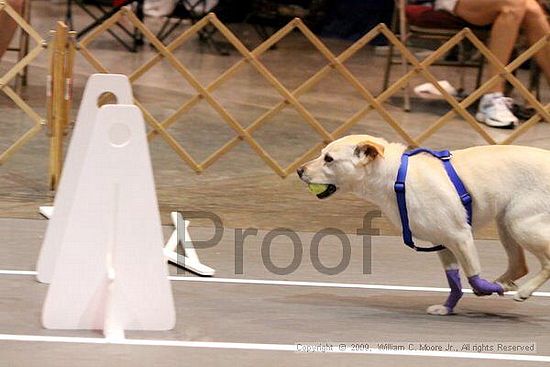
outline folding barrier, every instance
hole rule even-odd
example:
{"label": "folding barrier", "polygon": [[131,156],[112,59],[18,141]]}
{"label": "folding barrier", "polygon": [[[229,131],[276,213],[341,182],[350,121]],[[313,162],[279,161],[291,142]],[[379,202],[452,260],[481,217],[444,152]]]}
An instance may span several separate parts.
{"label": "folding barrier", "polygon": [[[89,45],[103,33],[111,29],[124,17],[143,34],[144,38],[156,49],[157,54],[128,75],[131,83],[135,83],[162,60],[167,60],[176,73],[182,76],[195,91],[195,95],[180,105],[172,115],[161,121],[152,115],[138,99],[133,102],[142,110],[146,121],[152,128],[148,135],[149,141],[160,135],[173,150],[196,172],[202,172],[244,140],[259,157],[281,177],[287,176],[325,145],[343,135],[373,110],[411,147],[419,146],[448,123],[453,116],[458,115],[464,119],[469,127],[490,144],[510,144],[541,120],[550,121],[550,105],[543,106],[512,72],[548,44],[550,36],[543,37],[508,65],[502,65],[469,28],[462,30],[422,61],[418,60],[385,24],[378,25],[337,56],[299,19],[294,19],[251,52],[212,12],[186,30],[166,46],[129,9],[123,8],[77,43],[63,24],[58,23],[51,51],[52,55],[51,90],[49,97],[47,123],[52,140],[50,152],[50,181],[52,188],[56,188],[61,170],[62,140],[67,127],[70,104],[70,92],[75,52],[79,52],[98,72],[109,73],[108,69],[93,53]],[[501,141],[496,141],[474,118],[466,109],[497,83],[500,77],[506,79],[535,111],[535,115]],[[443,88],[428,68],[466,38],[485,59],[500,71],[460,102]],[[247,64],[253,67],[281,97],[281,101],[262,114],[246,128],[213,96],[213,92],[229,80],[236,77],[236,73]],[[417,75],[432,83],[452,109],[416,136],[409,135],[383,104],[407,85]],[[287,89],[261,61],[259,57],[291,32],[299,30],[327,61],[326,65],[294,90]],[[201,101],[205,100],[237,135],[200,163],[166,130]],[[286,167],[281,166],[253,137],[253,133],[287,107],[293,108],[299,115],[319,135],[319,141]],[[172,53],[207,26],[214,26],[236,50],[243,57],[207,85],[202,85],[189,69]],[[370,92],[346,66],[346,62],[378,35],[383,35],[401,54],[410,66],[404,75],[377,96]],[[364,106],[332,131],[328,131],[298,99],[320,83],[333,71],[337,72],[365,101]],[[0,156],[0,164],[38,131],[44,120],[25,103],[7,84],[17,72],[27,65],[44,49],[46,42],[6,4],[0,1],[1,10],[7,11],[39,44],[29,54],[0,79],[0,88],[35,121],[35,126],[21,137],[17,142]]]}

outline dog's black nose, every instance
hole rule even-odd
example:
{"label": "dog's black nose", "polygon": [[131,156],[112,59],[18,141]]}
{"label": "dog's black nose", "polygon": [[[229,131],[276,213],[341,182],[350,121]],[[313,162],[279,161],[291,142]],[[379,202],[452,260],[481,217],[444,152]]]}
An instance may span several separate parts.
{"label": "dog's black nose", "polygon": [[300,178],[302,178],[302,177],[304,173],[304,169],[305,168],[301,167],[297,169],[297,173]]}

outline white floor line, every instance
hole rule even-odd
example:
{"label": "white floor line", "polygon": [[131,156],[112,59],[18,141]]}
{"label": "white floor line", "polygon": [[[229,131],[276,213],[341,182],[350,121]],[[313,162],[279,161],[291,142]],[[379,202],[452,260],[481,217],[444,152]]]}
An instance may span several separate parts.
{"label": "white floor line", "polygon": [[[347,283],[325,282],[298,281],[276,280],[249,279],[229,278],[204,278],[184,276],[169,276],[169,280],[176,281],[205,282],[243,284],[266,285],[296,286],[317,287],[342,288],[368,289],[381,290],[409,291],[428,292],[442,292],[446,293],[450,291],[450,288],[434,287],[412,286],[390,285],[369,284]],[[545,297],[550,297],[550,292],[534,292],[532,296]],[[463,293],[473,293],[471,289],[463,289]],[[505,295],[512,295],[517,292],[506,292]]]}
{"label": "white floor line", "polygon": [[[446,293],[450,291],[450,288],[436,287],[412,286],[390,285],[370,284],[348,283],[324,282],[300,281],[277,280],[255,279],[227,278],[210,278],[190,276],[169,276],[170,281],[183,281],[194,282],[217,283],[241,284],[264,285],[298,286],[311,287],[340,288],[363,289],[381,290],[404,291],[429,292],[435,292]],[[0,275],[36,275],[36,271],[0,270]],[[534,292],[532,296],[539,297],[550,297],[550,292]],[[463,289],[463,293],[473,293],[471,289]],[[512,295],[516,292],[506,292],[505,295]]]}
{"label": "white floor line", "polygon": [[36,271],[32,271],[16,270],[0,270],[0,275],[36,275],[37,273]]}
{"label": "white floor line", "polygon": [[[57,343],[103,344],[145,346],[178,347],[220,349],[271,351],[297,352],[297,346],[294,344],[273,344],[251,343],[219,342],[186,341],[170,340],[130,339],[115,340],[111,341],[103,338],[69,337],[57,336],[24,335],[0,334],[0,341],[46,342]],[[382,350],[375,348],[367,350],[350,351],[352,350],[341,351],[336,347],[332,351],[328,350],[327,353],[344,354],[367,354],[376,355],[409,356],[451,358],[498,360],[504,360],[534,362],[550,362],[550,356],[519,354],[476,353],[458,352],[442,352],[399,350]]]}

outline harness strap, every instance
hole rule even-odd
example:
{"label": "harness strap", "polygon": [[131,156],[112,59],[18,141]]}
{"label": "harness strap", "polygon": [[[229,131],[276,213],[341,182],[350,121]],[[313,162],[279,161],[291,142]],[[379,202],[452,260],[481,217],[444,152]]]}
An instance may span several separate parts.
{"label": "harness strap", "polygon": [[428,153],[442,161],[447,174],[459,196],[461,201],[467,212],[467,216],[468,224],[472,225],[472,201],[471,197],[450,161],[452,155],[448,150],[438,151],[434,151],[424,148],[418,148],[410,151],[404,152],[401,158],[401,164],[398,171],[396,180],[394,185],[400,217],[402,225],[403,239],[405,244],[415,250],[421,252],[428,252],[439,251],[445,248],[443,245],[437,245],[433,247],[425,248],[415,246],[410,228],[406,203],[406,194],[405,185],[408,167],[408,163],[409,157],[421,153]]}

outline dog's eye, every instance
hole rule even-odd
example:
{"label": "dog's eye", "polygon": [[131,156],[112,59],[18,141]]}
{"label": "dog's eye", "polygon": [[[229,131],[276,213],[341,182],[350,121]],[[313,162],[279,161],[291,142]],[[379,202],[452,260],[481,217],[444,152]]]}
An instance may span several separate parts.
{"label": "dog's eye", "polygon": [[329,163],[333,161],[334,160],[331,156],[327,154],[327,155],[324,156],[324,161],[327,163]]}

